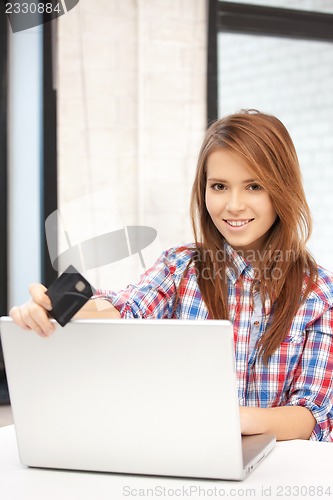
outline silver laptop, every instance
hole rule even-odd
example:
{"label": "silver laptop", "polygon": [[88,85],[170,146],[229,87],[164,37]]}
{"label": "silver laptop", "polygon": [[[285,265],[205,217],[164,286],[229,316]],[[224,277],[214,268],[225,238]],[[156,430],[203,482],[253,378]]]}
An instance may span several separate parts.
{"label": "silver laptop", "polygon": [[0,329],[20,458],[24,465],[38,467],[203,478],[242,480],[255,468],[273,448],[276,439],[272,436],[260,435],[241,438],[234,358],[233,333],[231,322],[219,320],[194,321],[188,320],[74,320],[63,328],[59,325],[51,338],[42,338],[15,325],[9,317],[1,318]]}

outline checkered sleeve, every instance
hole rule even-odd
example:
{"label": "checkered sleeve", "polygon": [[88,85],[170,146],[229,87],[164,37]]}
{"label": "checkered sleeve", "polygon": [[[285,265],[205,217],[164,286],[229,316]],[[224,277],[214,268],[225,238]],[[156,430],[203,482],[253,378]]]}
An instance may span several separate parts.
{"label": "checkered sleeve", "polygon": [[332,374],[333,364],[333,309],[330,307],[319,316],[307,329],[304,349],[296,370],[287,405],[297,405],[306,407],[311,411],[316,421],[316,425],[310,437],[311,440],[328,441],[332,441],[333,415],[333,378]]}
{"label": "checkered sleeve", "polygon": [[122,318],[171,318],[173,312],[177,289],[182,275],[191,256],[191,250],[183,247],[181,248],[176,247],[172,249],[165,251],[151,268],[146,271],[141,277],[138,283],[134,285],[130,285],[125,289],[117,292],[97,290],[95,297],[99,297],[109,300],[119,311]]}

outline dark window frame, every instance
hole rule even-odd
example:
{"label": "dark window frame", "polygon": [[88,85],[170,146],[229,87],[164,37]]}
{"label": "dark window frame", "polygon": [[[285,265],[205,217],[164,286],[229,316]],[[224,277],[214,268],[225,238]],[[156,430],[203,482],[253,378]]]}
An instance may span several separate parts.
{"label": "dark window frame", "polygon": [[6,315],[8,306],[7,287],[8,274],[7,270],[8,252],[8,234],[7,181],[7,115],[8,89],[8,21],[2,4],[0,10],[0,102],[0,236],[1,234],[0,246],[0,315]]}
{"label": "dark window frame", "polygon": [[56,210],[58,206],[57,199],[58,198],[57,175],[57,96],[55,68],[56,48],[56,40],[55,31],[57,27],[57,21],[56,19],[51,22],[46,22],[43,26],[43,167],[42,211],[41,215],[42,247],[41,253],[42,257],[41,269],[42,281],[47,288],[58,275],[52,266],[47,246],[45,231],[45,221],[48,216]]}
{"label": "dark window frame", "polygon": [[219,32],[227,33],[250,34],[258,36],[269,36],[316,41],[333,42],[333,14],[282,8],[236,3],[214,0],[208,0],[208,50],[207,73],[207,120],[208,124],[217,119],[218,115],[218,79],[217,56],[217,36]]}
{"label": "dark window frame", "polygon": [[[1,237],[0,242],[0,315],[6,315],[8,312],[8,289],[7,285],[8,279],[8,212],[7,203],[8,199],[7,192],[7,181],[8,177],[7,168],[7,114],[8,92],[8,22],[3,4],[0,7],[0,233]],[[0,339],[0,382],[2,391],[8,393],[2,348]]]}

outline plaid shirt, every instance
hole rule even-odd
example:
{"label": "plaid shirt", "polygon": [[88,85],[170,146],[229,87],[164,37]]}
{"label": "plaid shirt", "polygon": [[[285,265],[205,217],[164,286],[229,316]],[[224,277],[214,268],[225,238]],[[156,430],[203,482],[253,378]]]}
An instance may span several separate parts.
{"label": "plaid shirt", "polygon": [[[254,274],[253,267],[249,264],[227,244],[226,251],[235,264],[235,269],[227,269],[229,304],[229,315],[234,327],[236,368],[237,373],[239,402],[244,406],[269,407],[288,405],[297,405],[306,407],[311,411],[317,422],[310,439],[324,441],[332,441],[331,433],[333,426],[333,383],[332,379],[333,357],[333,275],[319,266],[319,278],[307,299],[300,307],[284,340],[269,360],[266,367],[258,355],[257,342],[265,330],[269,318],[258,309],[258,295],[252,298]],[[184,277],[178,307],[174,311],[174,302],[181,279],[195,251],[194,244],[184,247],[177,247],[164,252],[155,264],[142,275],[138,284],[129,286],[120,292],[98,291],[97,296],[109,299],[124,318],[160,318],[207,319],[209,315],[198,286],[195,265],[191,263]]]}

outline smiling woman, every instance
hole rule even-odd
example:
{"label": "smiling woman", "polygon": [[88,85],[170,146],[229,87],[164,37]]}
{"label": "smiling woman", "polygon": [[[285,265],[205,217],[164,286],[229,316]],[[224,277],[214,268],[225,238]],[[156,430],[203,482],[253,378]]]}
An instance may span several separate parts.
{"label": "smiling woman", "polygon": [[[225,241],[245,259],[254,252],[258,255],[252,269],[255,277],[260,284],[259,289],[263,303],[268,300],[265,307],[266,311],[274,304],[274,319],[258,344],[265,360],[274,352],[285,336],[298,309],[304,283],[304,270],[310,277],[304,296],[309,292],[312,280],[316,279],[317,271],[316,264],[305,246],[311,232],[311,219],[302,184],[300,169],[294,145],[286,128],[276,117],[251,110],[246,112],[232,115],[217,121],[209,128],[201,149],[192,197],[192,215],[197,245],[201,239],[202,248],[220,248]],[[229,307],[226,283],[201,280],[199,271],[199,285],[211,317],[227,317]],[[226,275],[227,263],[218,263],[214,257],[201,260],[202,266],[212,268],[212,277],[220,266],[224,266]],[[278,261],[271,259],[271,251],[280,250],[284,256],[293,257]],[[279,269],[279,279],[272,278]]]}
{"label": "smiling woman", "polygon": [[[333,393],[332,380],[333,358],[333,274],[318,266],[305,246],[311,229],[311,220],[301,181],[300,170],[293,143],[283,124],[274,116],[252,111],[246,111],[222,118],[209,127],[201,147],[193,186],[191,209],[195,243],[166,250],[151,268],[142,275],[138,283],[118,292],[99,290],[81,311],[78,317],[167,318],[194,319],[229,319],[233,324],[242,434],[270,433],[281,439],[311,439],[330,441],[333,424]],[[31,287],[32,301],[11,310],[12,317],[23,328],[32,329],[42,336],[49,336],[54,328],[47,315],[52,306],[42,285]],[[110,309],[99,310],[97,298],[111,304]]]}
{"label": "smiling woman", "polygon": [[264,248],[264,244],[269,230],[275,222],[277,215],[270,196],[266,190],[255,180],[244,164],[228,150],[218,149],[210,154],[207,160],[207,167],[206,204],[208,212],[214,224],[223,237],[236,249],[241,249],[246,259],[246,250],[256,250],[260,253]]}

